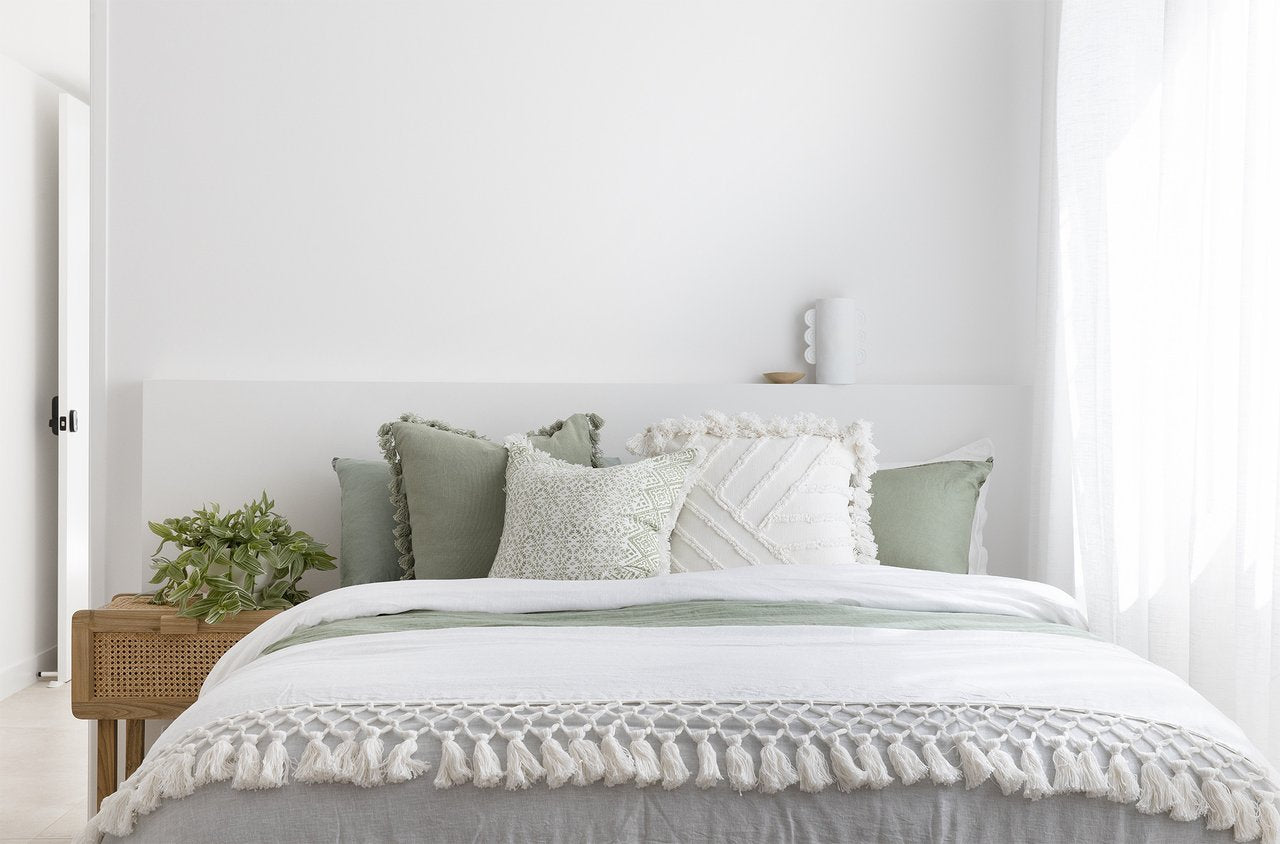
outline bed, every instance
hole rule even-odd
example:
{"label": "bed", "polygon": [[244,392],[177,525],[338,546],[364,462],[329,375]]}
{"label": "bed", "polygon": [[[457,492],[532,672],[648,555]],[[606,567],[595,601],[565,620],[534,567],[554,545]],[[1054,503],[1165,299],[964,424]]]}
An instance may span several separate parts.
{"label": "bed", "polygon": [[[210,674],[199,700],[160,736],[139,768],[94,816],[81,841],[171,842],[556,841],[613,842],[885,841],[890,842],[1261,841],[1280,844],[1280,778],[1240,729],[1177,677],[1089,633],[1083,613],[1065,592],[1026,578],[858,565],[761,565],[621,580],[411,579],[334,588],[268,621],[230,650]],[[510,431],[524,414],[541,415],[590,395],[622,422],[590,442],[614,453],[643,420],[705,401],[779,409],[799,399],[836,417],[851,402],[879,420],[893,452],[915,456],[944,450],[937,419],[957,438],[992,432],[1007,449],[990,502],[991,571],[1026,573],[1013,561],[1026,543],[1026,391],[1021,388],[822,388],[791,394],[740,386],[251,384],[228,382],[151,382],[145,391],[144,500],[150,513],[189,499],[192,482],[214,495],[239,495],[244,464],[321,527],[338,519],[313,493],[338,438],[404,406],[442,408],[456,418],[488,412]],[[683,494],[709,508],[747,459],[769,449],[698,440],[670,446],[698,452],[704,474]],[[795,481],[817,497],[842,490],[842,520],[860,506],[856,465],[837,484]],[[717,537],[677,520],[666,528],[694,564]],[[743,490],[749,500],[778,475],[769,462]],[[817,530],[826,517],[792,510],[779,519]],[[712,454],[722,454],[723,482],[706,486]],[[256,434],[291,427],[289,450]],[[825,540],[799,544],[818,554],[844,554]],[[684,420],[647,439],[644,447],[682,431]],[[563,469],[590,476],[608,470],[594,463]],[[780,444],[772,451],[780,462],[801,446]],[[966,526],[958,553],[972,561]],[[834,466],[825,447],[813,465]]]}
{"label": "bed", "polygon": [[867,567],[814,567],[698,573],[630,582],[549,583],[490,580],[372,584],[329,592],[276,617],[236,646],[211,674],[200,700],[163,734],[139,770],[105,806],[86,836],[135,842],[208,841],[1076,841],[1088,839],[1161,842],[1276,839],[1275,774],[1234,725],[1178,679],[1125,651],[1090,637],[1072,600],[1049,586],[1013,579]]}

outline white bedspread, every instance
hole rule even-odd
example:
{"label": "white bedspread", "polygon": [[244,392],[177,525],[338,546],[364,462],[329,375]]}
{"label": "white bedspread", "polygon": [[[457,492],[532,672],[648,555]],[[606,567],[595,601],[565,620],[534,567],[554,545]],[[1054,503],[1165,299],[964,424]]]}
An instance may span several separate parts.
{"label": "white bedspread", "polygon": [[[947,714],[980,705],[1133,720],[1232,757],[1239,792],[1258,802],[1260,814],[1236,829],[1275,837],[1268,799],[1277,777],[1237,727],[1177,677],[1118,647],[1087,638],[1042,633],[798,626],[674,628],[588,627],[493,627],[411,631],[346,637],[301,644],[261,657],[264,648],[301,628],[327,621],[424,609],[513,613],[609,608],[697,600],[841,602],[886,609],[1005,615],[1079,627],[1086,623],[1071,598],[1050,586],[1013,579],[855,566],[740,569],[619,582],[473,581],[420,581],[356,586],[321,595],[268,621],[230,650],[210,674],[199,700],[163,733],[147,761],[213,740],[199,731],[221,721],[242,732],[245,713],[270,713],[298,706],[459,702],[517,707],[554,702],[816,702],[822,704],[925,704]],[[1053,749],[1067,740],[1045,735],[1045,768],[1054,777]],[[304,735],[288,733],[289,758],[297,760]],[[439,767],[439,750],[435,747],[420,757]],[[871,732],[883,750],[890,731]],[[1146,757],[1135,739],[1136,764]],[[687,748],[697,729],[680,738]],[[1205,758],[1189,758],[1192,772]],[[1168,774],[1187,767],[1176,760]],[[260,732],[267,741],[275,725]]]}

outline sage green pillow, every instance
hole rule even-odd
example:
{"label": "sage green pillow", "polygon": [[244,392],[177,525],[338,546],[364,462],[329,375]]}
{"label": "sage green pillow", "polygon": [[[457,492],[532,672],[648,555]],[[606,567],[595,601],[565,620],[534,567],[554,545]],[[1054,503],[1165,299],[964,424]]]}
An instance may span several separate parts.
{"label": "sage green pillow", "polygon": [[[398,421],[385,424],[379,430],[380,442],[392,475],[391,500],[396,521],[395,534],[402,579],[446,579],[487,577],[496,555],[504,523],[507,449],[473,432],[405,413]],[[578,414],[528,434],[534,447],[568,463],[596,467],[604,461],[597,442],[603,421],[597,414]]]}
{"label": "sage green pillow", "polygon": [[970,461],[958,460],[879,470],[871,476],[870,524],[878,549],[878,560],[883,565],[959,573],[969,572],[970,540],[978,495],[992,468],[992,461]]}
{"label": "sage green pillow", "polygon": [[342,586],[398,580],[402,573],[394,535],[395,523],[395,509],[390,500],[389,489],[392,476],[386,461],[344,458],[333,458],[332,465],[339,479],[341,495],[341,533],[339,569]]}

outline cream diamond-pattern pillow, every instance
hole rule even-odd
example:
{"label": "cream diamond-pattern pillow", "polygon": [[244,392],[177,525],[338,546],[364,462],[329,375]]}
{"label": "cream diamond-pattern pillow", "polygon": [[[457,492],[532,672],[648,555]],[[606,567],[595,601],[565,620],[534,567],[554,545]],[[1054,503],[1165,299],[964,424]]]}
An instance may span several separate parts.
{"label": "cream diamond-pattern pillow", "polygon": [[632,464],[601,468],[590,468],[564,462],[532,447],[527,437],[510,437],[506,442],[509,455],[506,473],[507,490],[505,523],[490,577],[573,580],[645,578],[670,571],[670,539],[675,519],[694,479],[694,468],[704,454],[698,447],[685,448]]}
{"label": "cream diamond-pattern pillow", "polygon": [[757,565],[794,564],[877,563],[875,542],[870,529],[870,478],[876,467],[868,422],[845,425],[809,414],[764,420],[748,413],[733,417],[711,411],[698,419],[669,419],[647,428],[627,444],[630,451],[644,458],[694,447],[705,449],[696,480],[679,513],[671,541],[672,572],[695,571]]}

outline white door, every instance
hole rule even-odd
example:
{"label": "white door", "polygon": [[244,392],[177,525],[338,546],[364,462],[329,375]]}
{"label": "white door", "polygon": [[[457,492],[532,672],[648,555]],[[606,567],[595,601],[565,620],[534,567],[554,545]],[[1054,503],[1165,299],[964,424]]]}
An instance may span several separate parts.
{"label": "white door", "polygon": [[89,106],[65,92],[59,98],[59,369],[57,406],[50,419],[51,428],[58,437],[58,563],[59,567],[57,683],[66,683],[71,677],[71,618],[74,611],[89,607],[90,578],[89,559],[89,444],[87,429],[93,422],[89,406],[90,387],[89,216]]}

